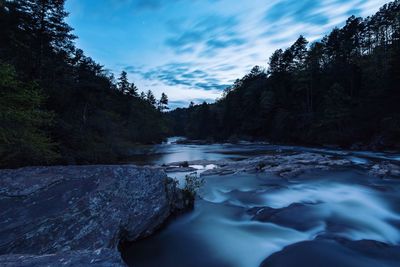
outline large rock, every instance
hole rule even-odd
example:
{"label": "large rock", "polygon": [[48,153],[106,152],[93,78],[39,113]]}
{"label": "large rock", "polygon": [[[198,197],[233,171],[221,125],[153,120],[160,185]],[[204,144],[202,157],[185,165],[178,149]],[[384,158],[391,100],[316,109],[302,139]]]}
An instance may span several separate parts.
{"label": "large rock", "polygon": [[122,260],[119,253],[115,250],[111,249],[99,249],[94,251],[89,250],[83,251],[72,251],[60,252],[55,254],[39,255],[21,255],[17,254],[5,255],[0,256],[0,266],[5,267],[14,267],[18,266],[29,267],[56,266],[61,266],[82,267],[86,266],[107,267],[119,267],[126,266]]}
{"label": "large rock", "polygon": [[[13,170],[0,170],[0,254],[13,254],[36,255],[59,254],[76,257],[80,254],[83,258],[95,256],[92,252],[101,249],[110,249],[116,252],[119,243],[122,239],[130,241],[145,237],[153,233],[176,210],[185,208],[181,193],[165,173],[156,169],[142,168],[131,166],[67,166],[63,167],[32,167]],[[17,258],[10,256],[2,256],[0,260],[0,265],[5,262],[13,262]],[[57,261],[60,256],[47,256],[50,261]],[[33,260],[28,256],[24,256],[28,260]]]}
{"label": "large rock", "polygon": [[354,267],[358,266],[367,267],[395,267],[399,266],[400,258],[400,246],[393,246],[375,241],[365,240],[356,241],[344,240],[316,239],[316,240],[300,242],[289,246],[267,258],[259,267],[287,267],[310,266],[337,267]]}

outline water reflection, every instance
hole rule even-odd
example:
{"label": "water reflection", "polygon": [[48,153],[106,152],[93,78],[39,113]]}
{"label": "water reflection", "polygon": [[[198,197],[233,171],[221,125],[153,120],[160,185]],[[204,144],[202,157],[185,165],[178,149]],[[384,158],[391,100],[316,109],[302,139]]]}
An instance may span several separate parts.
{"label": "water reflection", "polygon": [[240,159],[250,156],[255,156],[259,155],[272,154],[278,151],[291,152],[314,152],[329,155],[337,155],[342,156],[358,164],[368,164],[370,161],[379,160],[400,161],[400,153],[390,153],[363,151],[350,151],[322,148],[315,148],[296,146],[286,146],[272,145],[264,143],[253,143],[243,142],[235,144],[224,143],[220,144],[195,145],[191,144],[176,144],[181,139],[178,137],[173,137],[168,139],[165,143],[158,145],[140,146],[131,149],[130,153],[129,162],[142,165],[147,164],[155,164],[159,165],[183,161],[209,160]]}

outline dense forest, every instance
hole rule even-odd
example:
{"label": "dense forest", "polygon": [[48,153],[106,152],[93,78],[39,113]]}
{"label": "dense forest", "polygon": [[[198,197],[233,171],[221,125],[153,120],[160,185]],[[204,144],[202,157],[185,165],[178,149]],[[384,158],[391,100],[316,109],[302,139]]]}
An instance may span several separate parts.
{"label": "dense forest", "polygon": [[63,164],[104,163],[115,162],[124,157],[128,147],[135,144],[160,142],[168,133],[162,111],[167,108],[168,99],[165,94],[158,102],[151,91],[139,94],[136,86],[128,81],[126,72],[122,72],[118,79],[89,57],[85,56],[82,50],[75,48],[72,28],[64,21],[68,14],[64,8],[64,0],[0,0],[0,167],[7,167],[40,164]]}
{"label": "dense forest", "polygon": [[226,89],[222,98],[213,104],[190,105],[187,109],[180,109],[170,112],[169,118],[173,131],[176,135],[185,135],[193,139],[221,140],[247,138],[253,140],[270,140],[276,142],[308,144],[312,145],[331,144],[358,147],[369,145],[369,148],[399,148],[400,144],[400,1],[397,0],[383,6],[375,15],[363,19],[352,16],[347,21],[344,27],[335,29],[321,40],[311,44],[302,36],[290,47],[284,50],[280,49],[274,52],[269,60],[269,67],[265,70],[257,66],[252,69],[250,73],[235,82],[231,87]]}

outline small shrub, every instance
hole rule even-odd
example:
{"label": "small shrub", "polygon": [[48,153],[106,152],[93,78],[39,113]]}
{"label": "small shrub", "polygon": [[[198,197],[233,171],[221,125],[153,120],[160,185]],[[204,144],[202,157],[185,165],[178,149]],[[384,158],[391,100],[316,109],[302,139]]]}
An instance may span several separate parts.
{"label": "small shrub", "polygon": [[189,167],[189,163],[187,161],[183,161],[185,162],[182,162],[180,166],[185,168]]}
{"label": "small shrub", "polygon": [[199,177],[197,174],[198,173],[192,173],[185,176],[185,184],[183,190],[185,193],[189,195],[193,198],[195,197],[197,193],[200,188],[204,183],[204,179]]}

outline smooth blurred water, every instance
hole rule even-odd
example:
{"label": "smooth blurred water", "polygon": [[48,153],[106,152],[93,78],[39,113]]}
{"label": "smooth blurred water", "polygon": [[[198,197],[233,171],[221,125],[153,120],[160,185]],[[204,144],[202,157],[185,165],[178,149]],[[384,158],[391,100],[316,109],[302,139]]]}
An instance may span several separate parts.
{"label": "smooth blurred water", "polygon": [[[289,245],[326,236],[351,240],[375,240],[391,245],[400,245],[400,183],[394,179],[380,179],[368,176],[356,169],[350,169],[346,171],[318,172],[307,173],[297,178],[285,179],[265,174],[247,174],[206,177],[206,183],[200,191],[198,200],[193,211],[174,220],[164,229],[152,237],[135,243],[122,253],[128,265],[142,267],[160,266],[169,267],[226,266],[249,267],[258,266],[267,257]],[[275,150],[303,151],[303,148],[281,147],[259,144],[242,144],[236,145],[226,144],[202,146],[165,144],[154,148],[161,155],[151,159],[151,163],[167,163],[175,161],[209,159],[216,160],[228,157],[244,157],[248,155],[271,153]],[[355,159],[359,165],[382,157],[393,158],[392,154],[359,153],[318,149],[318,153],[339,153],[343,156]],[[312,150],[305,147],[304,151]]]}
{"label": "smooth blurred water", "polygon": [[227,143],[202,145],[184,144],[176,144],[175,142],[179,140],[179,137],[173,137],[168,139],[164,144],[156,145],[140,146],[130,150],[129,162],[141,165],[154,164],[160,165],[174,162],[202,160],[242,159],[251,156],[270,154],[274,154],[278,151],[283,152],[312,152],[329,155],[335,155],[342,156],[352,161],[357,164],[366,164],[372,161],[381,160],[400,161],[400,153],[386,152],[352,151],[324,148],[318,148],[295,146],[287,146],[273,145],[265,143],[260,143],[240,142],[235,144]]}

